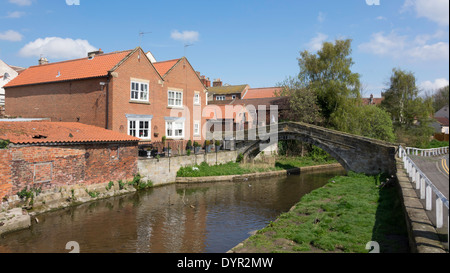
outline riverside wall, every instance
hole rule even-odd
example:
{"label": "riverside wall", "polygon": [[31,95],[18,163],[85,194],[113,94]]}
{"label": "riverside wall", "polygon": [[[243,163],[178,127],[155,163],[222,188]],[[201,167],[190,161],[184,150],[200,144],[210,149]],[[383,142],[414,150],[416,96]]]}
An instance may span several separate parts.
{"label": "riverside wall", "polygon": [[175,183],[177,179],[177,172],[181,167],[190,166],[204,162],[211,164],[223,164],[231,161],[235,162],[238,155],[238,151],[221,151],[216,153],[212,153],[200,154],[187,156],[165,157],[158,159],[153,158],[151,159],[140,158],[138,161],[138,170],[143,180],[151,180],[155,186],[173,183]]}

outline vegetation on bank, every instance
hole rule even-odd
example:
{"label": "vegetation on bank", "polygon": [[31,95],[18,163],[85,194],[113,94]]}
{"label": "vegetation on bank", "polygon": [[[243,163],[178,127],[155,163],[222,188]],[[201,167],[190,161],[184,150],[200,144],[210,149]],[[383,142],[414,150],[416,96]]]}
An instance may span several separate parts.
{"label": "vegetation on bank", "polygon": [[244,164],[237,162],[229,162],[224,164],[210,165],[205,162],[192,166],[181,167],[177,173],[177,177],[197,177],[214,176],[237,175],[247,174],[252,173],[285,170],[308,166],[337,163],[332,159],[305,157],[295,157],[277,156],[274,162],[270,163],[260,162]]}
{"label": "vegetation on bank", "polygon": [[439,141],[434,139],[424,145],[418,148],[427,149],[438,148],[443,147],[447,147],[449,146],[449,142],[447,141]]}
{"label": "vegetation on bank", "polygon": [[305,195],[297,205],[290,211],[281,215],[278,219],[249,238],[243,245],[234,249],[235,252],[263,253],[286,252],[339,252],[368,253],[366,246],[368,242],[375,241],[380,245],[380,252],[408,252],[408,241],[406,227],[400,201],[397,195],[396,188],[388,185],[384,187],[379,185],[387,178],[380,176],[368,176],[349,172],[348,176],[334,178],[325,186]]}

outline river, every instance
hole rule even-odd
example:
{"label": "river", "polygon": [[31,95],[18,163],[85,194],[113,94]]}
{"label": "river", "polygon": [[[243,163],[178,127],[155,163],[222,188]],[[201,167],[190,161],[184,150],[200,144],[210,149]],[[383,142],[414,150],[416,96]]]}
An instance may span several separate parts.
{"label": "river", "polygon": [[302,196],[326,184],[329,179],[337,175],[344,175],[345,171],[339,170],[319,172],[240,182],[216,182],[186,185],[174,184],[158,187],[145,191],[93,202],[70,208],[38,215],[38,222],[34,221],[29,229],[3,235],[0,239],[0,253],[67,253],[66,244],[73,241],[78,243],[81,253],[223,253],[229,250],[258,230],[264,227],[298,202]]}

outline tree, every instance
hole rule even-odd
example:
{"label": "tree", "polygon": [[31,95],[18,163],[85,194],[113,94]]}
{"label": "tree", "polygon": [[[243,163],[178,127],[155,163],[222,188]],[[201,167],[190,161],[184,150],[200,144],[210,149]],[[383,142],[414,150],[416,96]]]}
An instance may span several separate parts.
{"label": "tree", "polygon": [[432,128],[428,125],[431,121],[430,117],[433,113],[432,100],[431,98],[423,98],[419,96],[419,91],[416,85],[416,80],[413,73],[394,68],[390,79],[390,85],[384,94],[386,99],[382,102],[381,107],[386,110],[390,114],[394,124],[394,128],[399,139],[408,140],[414,139],[414,141],[405,141],[412,145],[418,145],[427,141],[432,132]]}
{"label": "tree", "polygon": [[339,110],[334,113],[331,118],[336,125],[342,131],[353,134],[390,142],[395,141],[394,129],[392,123],[389,113],[375,105],[351,105],[344,110],[346,111]]}
{"label": "tree", "polygon": [[301,84],[296,78],[290,77],[283,82],[279,84],[282,88],[278,96],[289,96],[290,110],[286,117],[290,120],[312,124],[319,124],[322,120],[319,106],[316,104],[317,100],[315,93],[310,90],[306,87]]}
{"label": "tree", "polygon": [[433,95],[433,104],[434,112],[436,112],[443,108],[445,106],[449,104],[449,85],[446,86],[441,88]]}
{"label": "tree", "polygon": [[419,91],[416,85],[416,80],[413,73],[394,68],[390,79],[390,86],[384,93],[385,98],[381,105],[386,111],[390,113],[394,123],[398,126],[411,126],[416,122],[421,120],[423,121],[427,120],[433,110],[430,106],[431,100],[419,97]]}
{"label": "tree", "polygon": [[300,83],[315,94],[317,98],[317,103],[326,122],[328,123],[331,115],[339,109],[343,109],[350,103],[349,98],[358,99],[361,97],[360,92],[361,86],[359,78],[360,74],[351,72],[351,67],[354,63],[350,56],[351,52],[351,39],[345,40],[336,40],[334,44],[329,42],[324,42],[322,49],[317,52],[317,55],[304,51],[300,53],[301,57],[298,60],[300,68],[299,79]]}

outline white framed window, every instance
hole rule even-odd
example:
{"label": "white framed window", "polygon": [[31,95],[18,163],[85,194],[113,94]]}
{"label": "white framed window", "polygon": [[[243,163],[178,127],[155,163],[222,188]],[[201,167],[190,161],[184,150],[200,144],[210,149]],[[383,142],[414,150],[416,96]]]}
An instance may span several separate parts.
{"label": "white framed window", "polygon": [[216,100],[219,101],[224,101],[225,100],[225,96],[216,96]]}
{"label": "white framed window", "polygon": [[154,116],[138,115],[125,115],[127,116],[128,128],[128,135],[136,137],[143,139],[151,139],[151,121],[153,117]]}
{"label": "white framed window", "polygon": [[168,106],[171,107],[182,107],[183,105],[183,92],[181,91],[168,90]]}
{"label": "white framed window", "polygon": [[185,132],[185,119],[181,118],[166,118],[166,134],[167,138],[178,139],[184,138]]}
{"label": "white framed window", "polygon": [[236,99],[236,95],[232,95],[232,98],[233,100]]}
{"label": "white framed window", "polygon": [[138,101],[143,101],[148,102],[149,100],[149,83],[147,82],[145,82],[131,81],[131,88],[130,86],[131,92],[131,100]]}
{"label": "white framed window", "polygon": [[199,92],[195,92],[194,95],[194,104],[196,105],[200,105],[200,94]]}
{"label": "white framed window", "polygon": [[200,136],[200,121],[196,121],[198,120],[194,121],[193,129],[194,133],[194,136]]}

